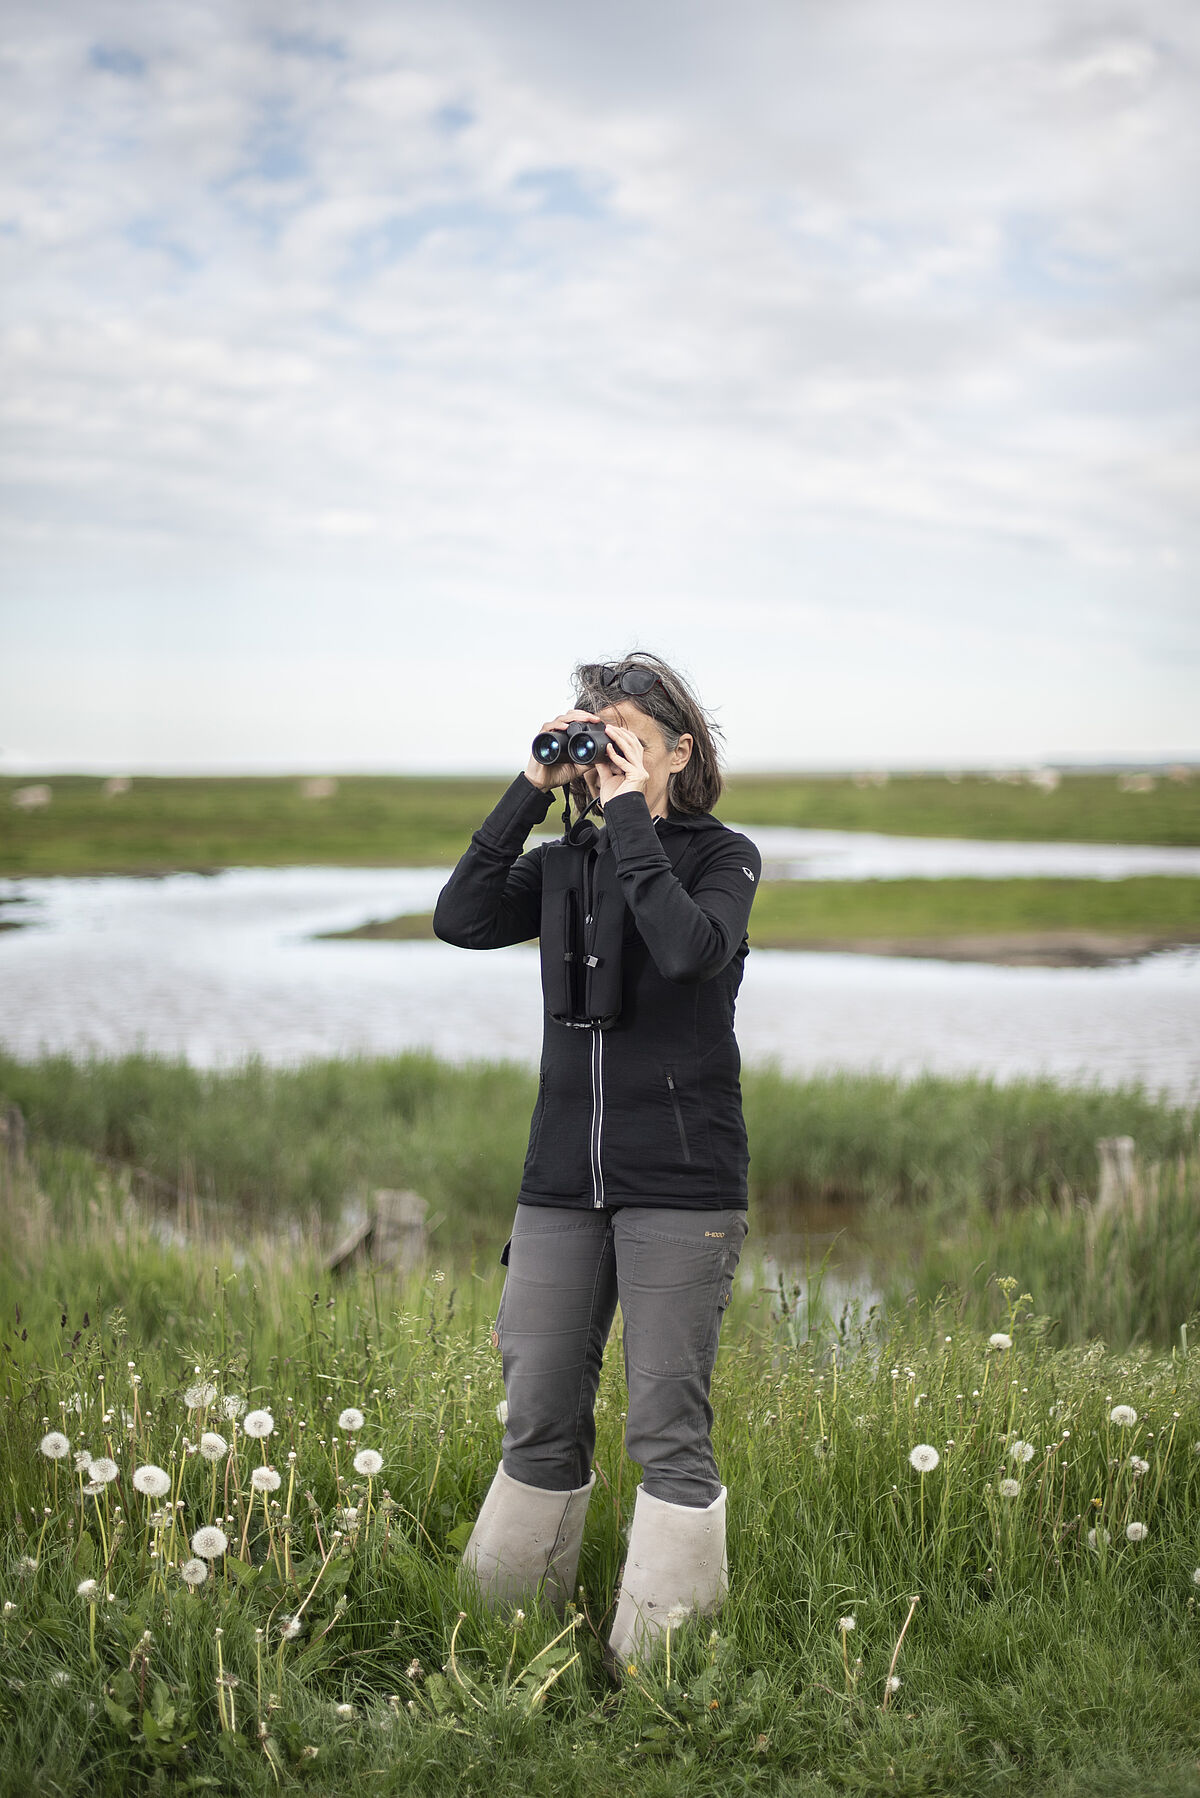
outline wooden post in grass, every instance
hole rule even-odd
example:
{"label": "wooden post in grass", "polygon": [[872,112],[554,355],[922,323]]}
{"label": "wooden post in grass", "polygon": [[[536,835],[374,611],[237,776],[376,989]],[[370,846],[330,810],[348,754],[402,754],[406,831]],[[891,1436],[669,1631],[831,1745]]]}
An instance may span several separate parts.
{"label": "wooden post in grass", "polygon": [[26,1125],[20,1109],[13,1103],[0,1100],[0,1196],[6,1201],[12,1196],[15,1181],[25,1168]]}
{"label": "wooden post in grass", "polygon": [[1100,1173],[1099,1187],[1094,1212],[1101,1215],[1117,1207],[1126,1208],[1135,1197],[1137,1189],[1137,1176],[1135,1164],[1135,1140],[1129,1136],[1117,1136],[1098,1140],[1096,1146],[1099,1159]]}
{"label": "wooden post in grass", "polygon": [[427,1203],[411,1190],[379,1189],[374,1192],[366,1215],[348,1230],[328,1259],[329,1272],[345,1272],[361,1261],[406,1272],[421,1262],[427,1251]]}

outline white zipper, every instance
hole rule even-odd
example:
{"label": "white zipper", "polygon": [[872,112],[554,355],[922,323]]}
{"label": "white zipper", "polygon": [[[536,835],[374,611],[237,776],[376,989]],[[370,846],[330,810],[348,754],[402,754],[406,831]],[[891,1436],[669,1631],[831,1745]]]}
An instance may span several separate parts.
{"label": "white zipper", "polygon": [[593,1031],[592,1070],[593,1112],[590,1142],[591,1148],[594,1209],[604,1208],[604,1186],[601,1162],[601,1151],[603,1116],[603,1032],[597,1025]]}

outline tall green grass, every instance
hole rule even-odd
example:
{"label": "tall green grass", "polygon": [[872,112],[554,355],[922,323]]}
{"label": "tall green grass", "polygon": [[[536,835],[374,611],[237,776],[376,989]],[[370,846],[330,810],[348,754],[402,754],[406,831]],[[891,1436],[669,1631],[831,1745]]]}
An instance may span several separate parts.
{"label": "tall green grass", "polygon": [[[172,1193],[179,1189],[264,1224],[316,1214],[332,1224],[346,1197],[379,1186],[414,1188],[442,1218],[435,1240],[453,1246],[489,1241],[510,1213],[518,1189],[536,1083],[530,1071],[503,1062],[456,1067],[423,1055],[317,1061],[286,1070],[251,1061],[233,1070],[207,1071],[154,1055],[79,1060],[58,1055],[25,1062],[0,1052],[0,1096],[19,1105],[37,1142],[83,1149],[149,1170]],[[838,1073],[804,1079],[757,1067],[744,1073],[743,1089],[751,1152],[752,1203],[797,1211],[814,1202],[964,1203],[975,1199],[990,1208],[1087,1194],[1096,1188],[1096,1138],[1129,1133],[1147,1162],[1177,1156],[1194,1142],[1198,1118],[1190,1108],[1156,1099],[1142,1089],[1065,1089],[1046,1079],[1010,1083],[925,1076],[913,1081]]]}
{"label": "tall green grass", "polygon": [[[855,1332],[816,1311],[799,1334],[785,1295],[738,1290],[714,1380],[715,1445],[729,1495],[731,1594],[719,1618],[673,1632],[671,1651],[608,1686],[600,1662],[639,1471],[624,1456],[619,1343],[610,1344],[600,1390],[594,1495],[569,1631],[531,1602],[522,1620],[490,1616],[456,1584],[457,1553],[499,1458],[499,1364],[488,1338],[498,1272],[397,1281],[362,1273],[329,1288],[305,1240],[224,1238],[164,1243],[160,1226],[80,1154],[52,1201],[30,1172],[14,1180],[0,1223],[0,1476],[4,1490],[0,1790],[41,1798],[162,1791],[552,1795],[892,1792],[1022,1798],[1031,1791],[1175,1798],[1195,1790],[1200,1706],[1200,1362],[1182,1334],[1172,1354],[1051,1343],[1044,1302],[1001,1263],[964,1278],[987,1312],[979,1328],[965,1322],[958,1299],[911,1303]],[[117,1480],[88,1496],[69,1458],[51,1463],[37,1446],[48,1428],[117,1463]],[[219,1519],[231,1546],[194,1593],[179,1574],[194,1531]],[[175,1534],[130,1480],[146,1461],[166,1469],[183,1504]],[[271,1437],[253,1442],[226,1420],[220,1400],[232,1394],[273,1414]],[[187,1447],[216,1428],[235,1451],[214,1465]],[[253,1495],[248,1471],[265,1460],[282,1474],[273,1498]],[[361,1445],[378,1450],[384,1465],[370,1483],[352,1464]],[[938,1466],[921,1475],[909,1460],[919,1444],[937,1449]],[[347,1405],[365,1414],[353,1437],[337,1421]]]}

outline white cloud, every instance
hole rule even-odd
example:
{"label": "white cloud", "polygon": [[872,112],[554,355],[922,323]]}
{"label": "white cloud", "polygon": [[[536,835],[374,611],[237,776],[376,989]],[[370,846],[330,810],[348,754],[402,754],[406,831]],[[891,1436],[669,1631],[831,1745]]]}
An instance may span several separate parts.
{"label": "white cloud", "polygon": [[[1182,0],[1160,0],[1102,28],[1077,0],[817,7],[456,5],[238,6],[206,0],[160,8],[71,3],[14,19],[0,79],[0,260],[5,557],[27,647],[119,594],[129,652],[175,608],[200,648],[233,587],[258,621],[245,690],[270,679],[270,643],[296,628],[385,631],[443,656],[466,617],[479,655],[552,621],[568,664],[571,628],[600,619],[650,639],[741,622],[802,664],[815,616],[825,621],[827,668],[850,670],[890,605],[920,623],[945,693],[946,756],[971,753],[954,697],[972,668],[961,615],[984,605],[999,667],[1018,669],[1029,615],[1051,622],[1068,736],[1081,742],[1109,709],[1096,634],[1127,644],[1129,678],[1161,694],[1155,644],[1196,663],[1197,439],[1193,322],[1199,29]],[[912,717],[884,688],[882,727],[902,754]],[[1145,724],[1180,739],[1188,716],[1146,701]],[[351,707],[340,718],[351,746],[362,724]]]}

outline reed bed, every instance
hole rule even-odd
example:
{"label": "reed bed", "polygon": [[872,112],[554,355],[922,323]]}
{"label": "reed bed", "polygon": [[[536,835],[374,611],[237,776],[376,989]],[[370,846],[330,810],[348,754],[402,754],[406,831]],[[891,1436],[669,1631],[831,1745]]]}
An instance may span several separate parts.
{"label": "reed bed", "polygon": [[[218,1072],[151,1055],[78,1059],[58,1054],[24,1062],[0,1051],[0,1097],[18,1105],[34,1140],[140,1167],[175,1193],[227,1208],[246,1225],[318,1216],[335,1223],[348,1196],[378,1186],[414,1188],[442,1218],[437,1240],[446,1250],[488,1242],[509,1213],[520,1178],[537,1078],[526,1068],[500,1062],[453,1066],[421,1054],[324,1060],[282,1069],[255,1060]],[[1195,1146],[1197,1110],[1157,1098],[1140,1087],[1067,1089],[1049,1080],[996,1081],[925,1076],[912,1081],[837,1072],[804,1079],[757,1066],[742,1073],[750,1145],[752,1203],[798,1210],[815,1202],[957,1207],[976,1201],[992,1211],[1033,1201],[1066,1202],[1096,1191],[1096,1139],[1128,1133],[1147,1163],[1175,1157]]]}
{"label": "reed bed", "polygon": [[[173,1790],[455,1793],[830,1793],[1191,1792],[1200,1748],[1200,1365],[1192,1348],[1200,1318],[1178,1318],[1170,1353],[1081,1342],[1055,1349],[1045,1305],[1003,1264],[961,1277],[962,1293],[912,1301],[852,1325],[810,1298],[802,1330],[788,1285],[747,1278],[731,1306],[715,1384],[718,1456],[730,1494],[732,1593],[719,1618],[674,1631],[669,1652],[609,1686],[599,1657],[638,1475],[623,1453],[619,1344],[610,1345],[599,1399],[598,1477],[573,1608],[562,1622],[530,1603],[523,1617],[493,1618],[458,1588],[456,1558],[499,1455],[501,1378],[489,1331],[500,1289],[495,1265],[423,1269],[405,1281],[366,1271],[331,1286],[302,1234],[175,1239],[114,1174],[80,1159],[52,1198],[29,1167],[11,1182],[3,1223],[0,1454],[5,1493],[0,1750],[3,1789],[39,1795]],[[964,1320],[969,1291],[984,1321]]]}

